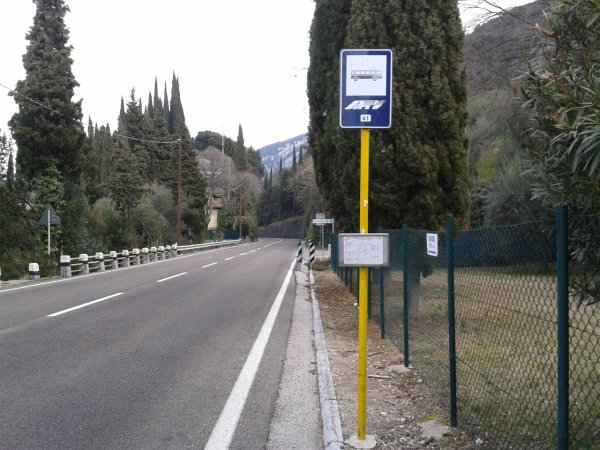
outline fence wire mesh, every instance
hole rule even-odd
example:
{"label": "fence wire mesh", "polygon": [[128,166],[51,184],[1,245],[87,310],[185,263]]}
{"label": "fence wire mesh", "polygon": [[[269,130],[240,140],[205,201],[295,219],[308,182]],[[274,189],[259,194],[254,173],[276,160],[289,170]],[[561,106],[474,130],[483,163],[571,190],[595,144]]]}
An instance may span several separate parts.
{"label": "fence wire mesh", "polygon": [[[426,231],[408,229],[383,231],[389,234],[390,266],[382,269],[371,269],[369,295],[371,319],[380,323],[385,333],[404,353],[408,363],[415,368],[444,404],[450,404],[451,398],[449,351],[449,296],[454,295],[456,363],[456,406],[459,426],[481,440],[483,448],[544,449],[557,447],[557,417],[559,413],[558,338],[556,222],[551,220],[511,226],[462,231],[454,235],[454,272],[448,270],[446,232],[437,232],[437,257],[427,253]],[[568,356],[568,448],[586,449],[600,448],[600,245],[600,216],[572,218],[569,223]],[[354,275],[346,284],[356,294],[358,290],[358,276]],[[453,276],[454,292],[449,292],[449,276]]]}
{"label": "fence wire mesh", "polygon": [[569,252],[571,256],[569,271],[569,361],[569,392],[569,433],[573,448],[600,448],[600,246],[598,242],[600,235],[600,216],[576,216],[569,222]]}

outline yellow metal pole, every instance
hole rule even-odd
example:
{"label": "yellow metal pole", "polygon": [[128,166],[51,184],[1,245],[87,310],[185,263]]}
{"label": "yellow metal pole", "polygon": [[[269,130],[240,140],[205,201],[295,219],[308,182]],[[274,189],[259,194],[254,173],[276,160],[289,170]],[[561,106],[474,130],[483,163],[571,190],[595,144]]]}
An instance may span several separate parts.
{"label": "yellow metal pole", "polygon": [[[359,291],[358,360],[358,409],[357,413],[358,439],[362,440],[366,439],[366,405],[367,383],[367,350],[368,310],[367,297],[368,269],[365,267],[359,267]],[[360,234],[368,234],[368,203],[369,181],[369,149],[370,129],[361,129],[360,185]]]}

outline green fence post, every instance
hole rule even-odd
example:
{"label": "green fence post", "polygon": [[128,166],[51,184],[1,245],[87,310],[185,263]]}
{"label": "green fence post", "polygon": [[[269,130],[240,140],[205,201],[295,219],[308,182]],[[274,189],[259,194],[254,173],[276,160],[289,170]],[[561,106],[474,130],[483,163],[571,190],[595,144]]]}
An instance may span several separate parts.
{"label": "green fence post", "polygon": [[384,281],[384,269],[382,266],[379,271],[379,286],[380,308],[380,321],[381,339],[385,339],[385,304]]}
{"label": "green fence post", "polygon": [[565,206],[556,207],[557,247],[557,425],[556,446],[557,450],[564,450],[568,449],[569,431],[569,322],[568,291],[569,280],[568,269],[568,213]]}
{"label": "green fence post", "polygon": [[409,232],[408,226],[404,223],[402,230],[403,265],[403,326],[404,334],[403,338],[404,350],[404,364],[407,369],[409,366],[409,299],[409,293],[408,260],[408,245],[409,239],[408,230]]}
{"label": "green fence post", "polygon": [[452,219],[448,219],[446,233],[448,284],[448,316],[449,338],[449,353],[450,387],[450,423],[452,427],[457,427],[457,412],[456,371],[456,347],[455,324],[454,265],[453,244],[454,236],[454,223]]}

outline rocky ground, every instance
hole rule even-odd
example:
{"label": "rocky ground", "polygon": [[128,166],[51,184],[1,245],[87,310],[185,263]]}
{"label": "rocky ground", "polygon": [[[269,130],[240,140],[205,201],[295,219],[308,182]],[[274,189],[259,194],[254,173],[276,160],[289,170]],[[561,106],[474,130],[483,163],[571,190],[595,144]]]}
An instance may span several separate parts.
{"label": "rocky ground", "polygon": [[[414,369],[404,370],[402,353],[390,340],[380,338],[380,330],[376,323],[370,320],[368,337],[367,434],[376,437],[377,449],[472,449],[478,447],[469,437],[459,431],[448,428],[449,420],[446,406],[439,403]],[[321,262],[313,267],[317,297],[320,307],[331,369],[341,416],[344,440],[357,433],[357,375],[358,309],[354,304],[356,300],[328,267]]]}

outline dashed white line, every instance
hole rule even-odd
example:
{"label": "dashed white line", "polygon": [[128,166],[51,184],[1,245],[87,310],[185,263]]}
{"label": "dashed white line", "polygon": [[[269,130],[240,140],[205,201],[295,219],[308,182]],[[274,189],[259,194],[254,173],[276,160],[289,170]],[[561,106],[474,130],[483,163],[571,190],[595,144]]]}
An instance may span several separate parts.
{"label": "dashed white line", "polygon": [[209,267],[217,264],[217,262],[215,262],[208,264],[201,267],[204,268]]}
{"label": "dashed white line", "polygon": [[46,317],[55,317],[84,307],[112,298],[119,296],[123,294],[122,292],[114,294],[89,302],[70,308],[51,314]]}
{"label": "dashed white line", "polygon": [[155,281],[158,283],[162,283],[161,282],[175,278],[183,275],[187,274],[187,272],[184,272],[171,276]]}
{"label": "dashed white line", "polygon": [[231,260],[235,258],[235,256],[231,256],[233,257],[229,257],[224,260],[226,261]]}
{"label": "dashed white line", "polygon": [[238,256],[242,256],[247,254],[247,252],[243,252],[245,253],[242,253]]}

